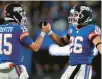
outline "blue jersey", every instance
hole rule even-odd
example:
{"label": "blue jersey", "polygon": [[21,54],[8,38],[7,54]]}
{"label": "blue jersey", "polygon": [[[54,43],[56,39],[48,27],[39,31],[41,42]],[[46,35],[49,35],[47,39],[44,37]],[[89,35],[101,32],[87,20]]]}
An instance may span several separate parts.
{"label": "blue jersey", "polygon": [[[27,37],[29,36],[29,34],[26,27],[24,26],[23,26],[16,24],[6,24],[4,25],[0,25],[0,63],[7,62],[13,62],[15,64],[21,64],[24,51],[24,49],[23,45],[25,44],[25,45],[30,45],[32,43],[31,39],[30,42],[29,41]],[[30,43],[28,44],[28,43],[28,42]]]}
{"label": "blue jersey", "polygon": [[100,35],[100,31],[99,27],[96,26],[98,25],[94,25],[90,24],[79,29],[78,29],[71,24],[69,26],[68,33],[70,37],[70,43],[71,41],[70,45],[70,49],[71,55],[70,53],[69,63],[70,65],[83,64],[91,64],[93,57],[94,57],[93,52],[94,47],[95,47],[91,40],[93,36],[98,35]]}

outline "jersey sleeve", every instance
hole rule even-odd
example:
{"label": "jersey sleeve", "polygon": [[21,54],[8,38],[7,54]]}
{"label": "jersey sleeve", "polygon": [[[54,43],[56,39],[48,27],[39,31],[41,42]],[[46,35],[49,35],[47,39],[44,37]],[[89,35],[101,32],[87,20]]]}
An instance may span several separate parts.
{"label": "jersey sleeve", "polygon": [[89,37],[90,41],[91,40],[96,36],[100,36],[101,30],[100,32],[100,28],[96,25],[93,27],[91,27],[91,31],[88,37]]}
{"label": "jersey sleeve", "polygon": [[23,38],[27,36],[29,36],[28,29],[24,26],[20,26],[20,31],[21,29],[20,34],[20,40],[22,41]]}
{"label": "jersey sleeve", "polygon": [[20,26],[20,31],[21,29],[20,33],[20,37],[19,38],[22,43],[26,46],[28,46],[32,44],[33,42],[33,40],[29,37],[29,33],[27,28],[24,26]]}

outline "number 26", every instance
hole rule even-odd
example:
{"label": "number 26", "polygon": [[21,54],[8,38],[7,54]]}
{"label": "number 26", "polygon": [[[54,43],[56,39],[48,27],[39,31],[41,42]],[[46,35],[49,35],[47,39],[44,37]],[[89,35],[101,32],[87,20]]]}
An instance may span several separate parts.
{"label": "number 26", "polygon": [[71,45],[70,52],[74,51],[72,52],[76,53],[81,53],[82,51],[82,45],[78,43],[78,41],[82,42],[83,41],[83,37],[79,36],[75,37],[72,37],[70,38],[71,42],[70,47]]}

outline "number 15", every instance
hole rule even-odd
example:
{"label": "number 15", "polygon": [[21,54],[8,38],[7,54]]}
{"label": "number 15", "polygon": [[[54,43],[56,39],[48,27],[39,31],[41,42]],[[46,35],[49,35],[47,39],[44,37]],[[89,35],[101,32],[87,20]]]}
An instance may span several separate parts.
{"label": "number 15", "polygon": [[[12,44],[11,43],[7,41],[7,38],[12,38],[12,34],[4,34],[4,40],[3,40],[3,34],[2,33],[0,33],[0,54],[10,55],[12,53]],[[5,49],[2,49],[2,46],[4,45],[4,46],[7,46],[8,47],[8,50]],[[2,45],[2,44],[4,44]]]}

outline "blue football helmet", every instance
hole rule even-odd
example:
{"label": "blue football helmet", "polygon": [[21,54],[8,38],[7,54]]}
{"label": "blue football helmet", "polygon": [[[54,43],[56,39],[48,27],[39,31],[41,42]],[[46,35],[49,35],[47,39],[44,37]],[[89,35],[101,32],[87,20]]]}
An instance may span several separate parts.
{"label": "blue football helmet", "polygon": [[73,9],[70,10],[70,16],[68,18],[69,23],[71,23],[75,26],[81,25],[81,24],[90,22],[91,20],[92,22],[92,9],[86,5],[82,4],[79,4],[75,6],[74,5]]}

